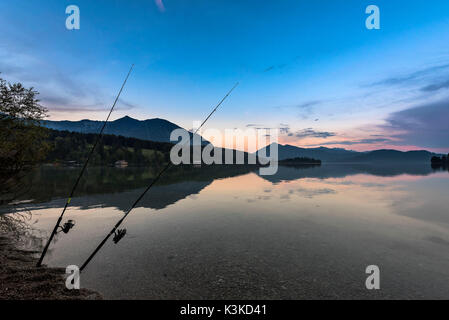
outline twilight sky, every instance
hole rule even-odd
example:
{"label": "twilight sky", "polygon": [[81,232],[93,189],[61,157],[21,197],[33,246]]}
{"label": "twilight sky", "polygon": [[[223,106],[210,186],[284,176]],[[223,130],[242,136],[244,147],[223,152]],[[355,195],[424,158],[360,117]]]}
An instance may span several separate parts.
{"label": "twilight sky", "polygon": [[[221,129],[227,128],[268,127],[281,129],[280,142],[301,146],[322,146],[361,150],[392,148],[403,150],[424,149],[449,153],[449,1],[445,0],[332,0],[227,1],[223,0],[109,0],[105,1],[63,0],[17,0],[0,2],[0,77],[12,82],[19,81],[38,90],[43,104],[50,110],[50,120],[104,119],[131,64],[136,64],[113,119],[128,115],[137,119],[164,118],[188,129],[192,127],[192,122],[202,120],[237,80],[241,84],[206,126]],[[380,7],[381,30],[365,29],[365,9],[370,3]],[[80,30],[67,30],[65,8],[72,4],[79,6],[81,17]]]}

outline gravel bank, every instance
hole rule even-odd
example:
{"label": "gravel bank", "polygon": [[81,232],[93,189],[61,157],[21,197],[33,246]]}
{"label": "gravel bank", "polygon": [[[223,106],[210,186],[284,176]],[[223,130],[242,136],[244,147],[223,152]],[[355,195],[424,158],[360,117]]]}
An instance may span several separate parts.
{"label": "gravel bank", "polygon": [[44,266],[39,268],[35,267],[37,260],[35,257],[36,252],[23,250],[19,249],[17,243],[14,238],[6,234],[0,235],[0,300],[87,300],[92,300],[103,299],[99,293],[87,289],[75,290],[68,290],[65,286],[65,269],[61,268],[49,268]]}

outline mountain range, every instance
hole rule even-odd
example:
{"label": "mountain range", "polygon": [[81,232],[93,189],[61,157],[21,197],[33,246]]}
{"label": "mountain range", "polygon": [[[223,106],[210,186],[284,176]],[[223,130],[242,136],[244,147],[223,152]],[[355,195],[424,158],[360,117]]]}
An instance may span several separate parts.
{"label": "mountain range", "polygon": [[[303,157],[322,160],[324,162],[348,162],[355,163],[378,162],[405,162],[426,163],[430,163],[432,157],[437,154],[424,150],[403,152],[401,151],[384,149],[365,152],[360,152],[337,148],[328,148],[324,147],[314,148],[303,148],[290,145],[285,145],[277,144],[278,150],[278,159],[281,160]],[[265,155],[270,155],[270,150],[276,144],[271,144],[255,152],[261,157]]]}
{"label": "mountain range", "polygon": [[[112,121],[108,122],[104,130],[104,134],[110,134],[114,135],[153,141],[160,142],[170,142],[170,135],[173,130],[178,129],[186,130],[169,121],[158,118],[143,120],[139,120],[126,116],[125,117]],[[100,130],[104,122],[84,119],[86,120],[74,121],[53,121],[47,120],[43,121],[43,125],[54,130],[87,133],[98,133]],[[192,138],[192,133],[189,134]]]}
{"label": "mountain range", "polygon": [[[351,162],[355,163],[378,162],[415,162],[430,163],[432,156],[438,155],[424,150],[403,152],[395,150],[378,150],[367,152],[360,152],[337,148],[328,148],[324,147],[314,148],[303,148],[295,146],[278,144],[278,152],[279,160],[283,160],[302,157],[318,159],[324,162]],[[109,122],[106,126],[104,134],[119,135],[134,138],[159,142],[170,142],[170,135],[173,130],[178,129],[186,130],[169,121],[158,118],[143,120],[134,119],[128,116]],[[87,120],[73,121],[53,121],[45,120],[42,125],[55,130],[85,133],[98,133],[103,123],[102,121]],[[273,143],[254,153],[261,156],[269,153]],[[203,139],[203,144],[209,143],[207,140]],[[193,134],[189,132],[191,138]]]}

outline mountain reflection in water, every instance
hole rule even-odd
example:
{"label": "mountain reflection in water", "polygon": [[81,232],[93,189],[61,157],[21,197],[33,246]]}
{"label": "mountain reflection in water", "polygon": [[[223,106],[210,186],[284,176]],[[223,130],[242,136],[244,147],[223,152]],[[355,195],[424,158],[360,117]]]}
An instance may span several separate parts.
{"label": "mountain reflection in water", "polygon": [[[124,211],[128,209],[132,201],[138,197],[158,173],[158,168],[130,167],[126,168],[104,167],[94,167],[88,169],[79,184],[71,205],[84,209],[98,206],[105,207],[114,207]],[[185,166],[172,167],[157,184],[141,201],[137,207],[161,209],[191,195],[197,194],[215,180],[220,179],[234,177],[252,172],[258,175],[259,169],[255,166],[219,165],[201,167]],[[381,177],[392,177],[406,174],[418,176],[425,176],[440,170],[421,164],[407,164],[403,166],[374,165],[366,164],[326,164],[321,166],[317,165],[293,166],[279,166],[277,174],[260,177],[272,183],[277,183],[307,178],[340,178],[360,174],[368,174]],[[35,170],[28,178],[31,189],[17,200],[29,200],[25,207],[29,209],[37,209],[42,207],[58,207],[63,206],[75,180],[79,172],[79,168],[43,166]],[[0,212],[8,212],[8,207],[0,208]],[[16,208],[21,209],[20,204]]]}
{"label": "mountain reflection in water", "polygon": [[[430,165],[377,166],[366,164],[324,164],[316,167],[281,167],[275,176],[259,176],[257,167],[245,166],[177,167],[170,171],[142,200],[122,226],[128,230],[125,237],[118,245],[109,240],[82,274],[82,286],[98,290],[107,298],[190,299],[294,299],[317,298],[341,299],[362,298],[447,298],[449,294],[449,222],[448,204],[449,176],[447,170],[432,169]],[[80,265],[150,182],[158,170],[149,168],[89,168],[64,218],[76,220],[76,225],[69,234],[58,234],[44,262],[52,266]],[[35,171],[31,190],[15,208],[30,209],[32,226],[43,232],[50,232],[59,214],[79,169],[43,167]],[[366,267],[373,264],[378,265],[381,271],[381,290],[371,291],[365,289]],[[2,212],[10,212],[11,208],[3,207]]]}

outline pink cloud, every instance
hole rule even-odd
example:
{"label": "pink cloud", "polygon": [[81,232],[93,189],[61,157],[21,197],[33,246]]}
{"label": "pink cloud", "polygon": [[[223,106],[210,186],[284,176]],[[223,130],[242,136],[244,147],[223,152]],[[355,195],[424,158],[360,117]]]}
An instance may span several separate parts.
{"label": "pink cloud", "polygon": [[159,11],[164,12],[165,10],[164,4],[163,4],[162,0],[155,0],[155,4],[156,4],[159,10]]}

